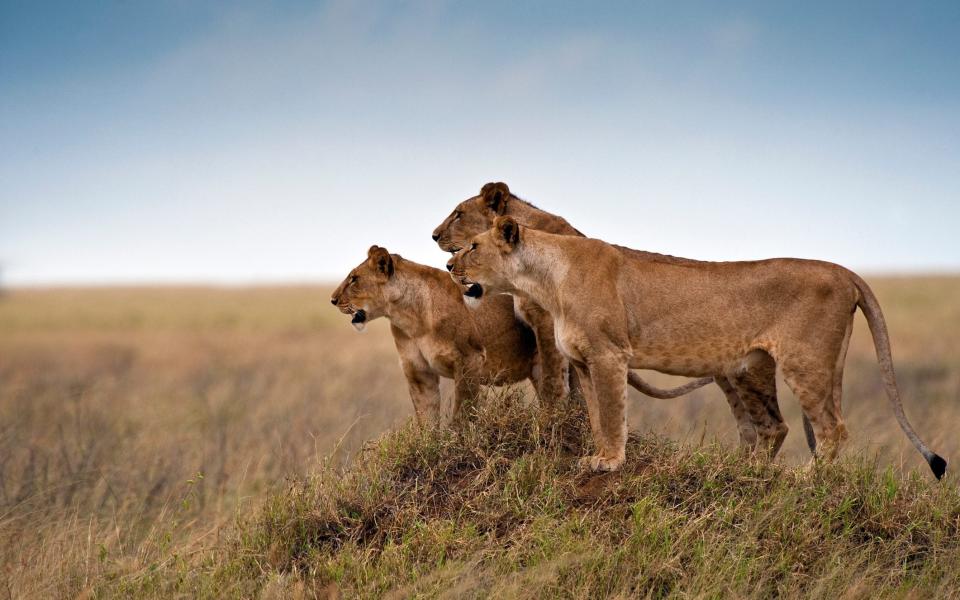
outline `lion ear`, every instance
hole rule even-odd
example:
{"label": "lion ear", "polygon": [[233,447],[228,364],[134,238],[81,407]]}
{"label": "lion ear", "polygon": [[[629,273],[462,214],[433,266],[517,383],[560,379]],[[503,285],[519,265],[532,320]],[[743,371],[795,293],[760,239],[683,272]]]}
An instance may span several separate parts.
{"label": "lion ear", "polygon": [[392,257],[388,251],[384,248],[375,245],[370,247],[368,254],[368,259],[378,272],[385,274],[389,277],[393,274],[394,266]]}
{"label": "lion ear", "polygon": [[503,241],[511,247],[515,246],[520,240],[520,227],[512,217],[504,216],[497,219],[494,226],[498,233],[498,238]]}
{"label": "lion ear", "polygon": [[491,209],[496,215],[502,215],[506,212],[507,203],[510,197],[510,191],[506,183],[500,182],[492,182],[484,185],[481,190],[481,195],[487,207]]}

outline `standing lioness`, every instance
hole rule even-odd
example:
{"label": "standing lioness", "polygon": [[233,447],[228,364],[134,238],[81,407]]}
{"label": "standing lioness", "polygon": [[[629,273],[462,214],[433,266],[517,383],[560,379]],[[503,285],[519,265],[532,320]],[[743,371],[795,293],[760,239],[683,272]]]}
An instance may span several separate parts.
{"label": "standing lioness", "polygon": [[[499,217],[491,229],[473,238],[469,246],[451,260],[452,272],[477,296],[506,292],[530,297],[553,315],[558,346],[575,367],[583,382],[597,453],[583,460],[592,470],[617,470],[626,459],[625,378],[628,368],[641,368],[694,377],[711,375],[727,380],[743,398],[761,399],[775,393],[775,369],[778,364],[811,424],[821,454],[832,459],[848,435],[841,418],[841,379],[855,311],[859,307],[866,316],[874,341],[886,389],[901,428],[927,461],[938,479],[945,473],[946,462],[921,441],[905,418],[894,374],[888,334],[879,304],[867,284],[857,274],[832,263],[795,259],[713,263],[681,259],[620,248],[595,239],[554,235],[519,226],[511,217]],[[788,431],[778,411],[770,412],[757,423],[757,433],[775,454]],[[752,405],[764,406],[763,400],[753,400]]]}
{"label": "standing lioness", "polygon": [[529,328],[515,318],[511,299],[507,296],[487,298],[474,312],[465,306],[459,289],[446,272],[407,260],[379,246],[369,248],[367,259],[351,271],[332,294],[331,301],[341,312],[352,316],[352,324],[361,331],[368,321],[381,317],[389,318],[392,333],[418,421],[436,421],[440,414],[439,377],[454,378],[455,392],[452,414],[456,418],[461,407],[475,398],[478,384],[503,385],[535,378],[538,363],[535,340]]}

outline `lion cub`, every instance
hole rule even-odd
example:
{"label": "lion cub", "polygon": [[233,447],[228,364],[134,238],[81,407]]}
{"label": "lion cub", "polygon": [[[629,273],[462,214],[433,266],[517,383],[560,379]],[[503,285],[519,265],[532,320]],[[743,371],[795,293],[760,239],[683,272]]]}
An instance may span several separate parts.
{"label": "lion cub", "polygon": [[457,418],[464,404],[474,400],[480,385],[506,385],[528,379],[536,383],[539,366],[535,337],[530,329],[514,316],[512,298],[505,295],[487,297],[474,311],[466,307],[459,288],[446,272],[407,260],[378,246],[372,246],[365,261],[351,271],[333,293],[331,301],[342,313],[352,315],[352,324],[361,331],[369,320],[385,317],[390,321],[392,333],[419,424],[439,421],[440,411],[439,377],[452,378],[456,384],[452,418]]}

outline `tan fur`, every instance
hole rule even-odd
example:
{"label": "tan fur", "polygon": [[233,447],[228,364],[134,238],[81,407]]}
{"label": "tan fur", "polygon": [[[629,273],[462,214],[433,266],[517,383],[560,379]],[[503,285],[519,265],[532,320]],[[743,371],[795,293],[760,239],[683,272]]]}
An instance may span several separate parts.
{"label": "tan fur", "polygon": [[464,304],[460,290],[446,272],[410,261],[374,245],[369,251],[367,260],[352,270],[334,292],[330,301],[343,313],[356,316],[360,310],[366,315],[365,322],[380,317],[388,318],[418,422],[438,421],[440,410],[439,377],[451,378],[455,381],[454,418],[458,416],[464,405],[475,398],[478,385],[504,385],[534,378],[537,368],[536,346],[533,333],[514,317],[512,301],[508,296],[494,296],[482,300],[476,310],[470,310]]}
{"label": "tan fur", "polygon": [[710,263],[630,250],[593,239],[550,234],[521,226],[511,217],[499,217],[491,229],[473,238],[467,248],[453,259],[453,271],[464,285],[481,284],[484,294],[509,293],[531,298],[554,315],[558,345],[579,372],[587,399],[597,452],[584,460],[594,470],[617,470],[626,458],[625,375],[633,367],[692,377],[712,376],[736,393],[754,420],[756,436],[775,455],[788,431],[776,404],[774,373],[778,364],[812,426],[822,456],[833,458],[847,437],[840,410],[842,370],[855,308],[863,310],[872,331],[887,390],[902,428],[939,477],[946,464],[917,437],[904,416],[890,358],[889,339],[878,303],[866,283],[853,272],[832,263],[795,259]]}
{"label": "tan fur", "polygon": [[[465,246],[472,237],[489,229],[498,216],[509,215],[523,225],[546,232],[562,235],[584,236],[563,218],[540,209],[513,195],[506,184],[502,182],[484,184],[478,195],[460,202],[447,218],[433,231],[433,238],[442,250],[456,254]],[[542,367],[538,391],[545,401],[556,403],[568,392],[567,384],[568,362],[556,346],[553,316],[530,298],[517,296],[514,301],[517,314],[531,327],[535,334]],[[710,378],[698,380],[676,388],[665,390],[652,386],[634,373],[627,373],[628,384],[653,398],[675,398],[711,382]],[[572,388],[577,389],[577,378],[574,374],[570,379]]]}

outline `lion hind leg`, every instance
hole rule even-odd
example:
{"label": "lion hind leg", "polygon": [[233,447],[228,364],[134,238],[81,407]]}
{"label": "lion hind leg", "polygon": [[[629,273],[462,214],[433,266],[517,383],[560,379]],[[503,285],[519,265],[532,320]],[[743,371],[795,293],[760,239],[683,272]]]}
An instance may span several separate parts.
{"label": "lion hind leg", "polygon": [[725,376],[718,376],[714,379],[725,395],[729,406],[737,424],[741,449],[751,451],[757,445],[757,432],[754,426],[748,410],[734,388]]}
{"label": "lion hind leg", "polygon": [[786,362],[782,366],[782,371],[787,384],[797,397],[805,416],[809,421],[816,443],[816,456],[830,460],[836,457],[848,436],[838,406],[834,401],[835,375],[833,365]]}
{"label": "lion hind leg", "polygon": [[835,362],[833,374],[832,399],[834,410],[837,415],[842,414],[842,385],[845,362],[853,327],[853,320],[851,319],[847,324],[838,355]]}
{"label": "lion hind leg", "polygon": [[[844,366],[852,330],[853,321],[848,322],[837,358],[834,369],[832,392],[832,401],[835,414],[842,415],[842,385]],[[804,412],[803,419],[804,432],[808,446],[812,455],[817,456],[817,439],[816,434],[808,416]]]}
{"label": "lion hind leg", "polygon": [[809,450],[813,456],[816,456],[817,444],[816,437],[811,423],[806,414],[803,414],[802,420],[804,429],[805,436]]}
{"label": "lion hind leg", "polygon": [[776,364],[772,356],[763,350],[755,350],[748,355],[744,368],[728,376],[729,382],[735,389],[747,410],[758,437],[758,445],[769,453],[770,458],[774,458],[781,448],[789,429],[784,420],[779,408],[776,385]]}

